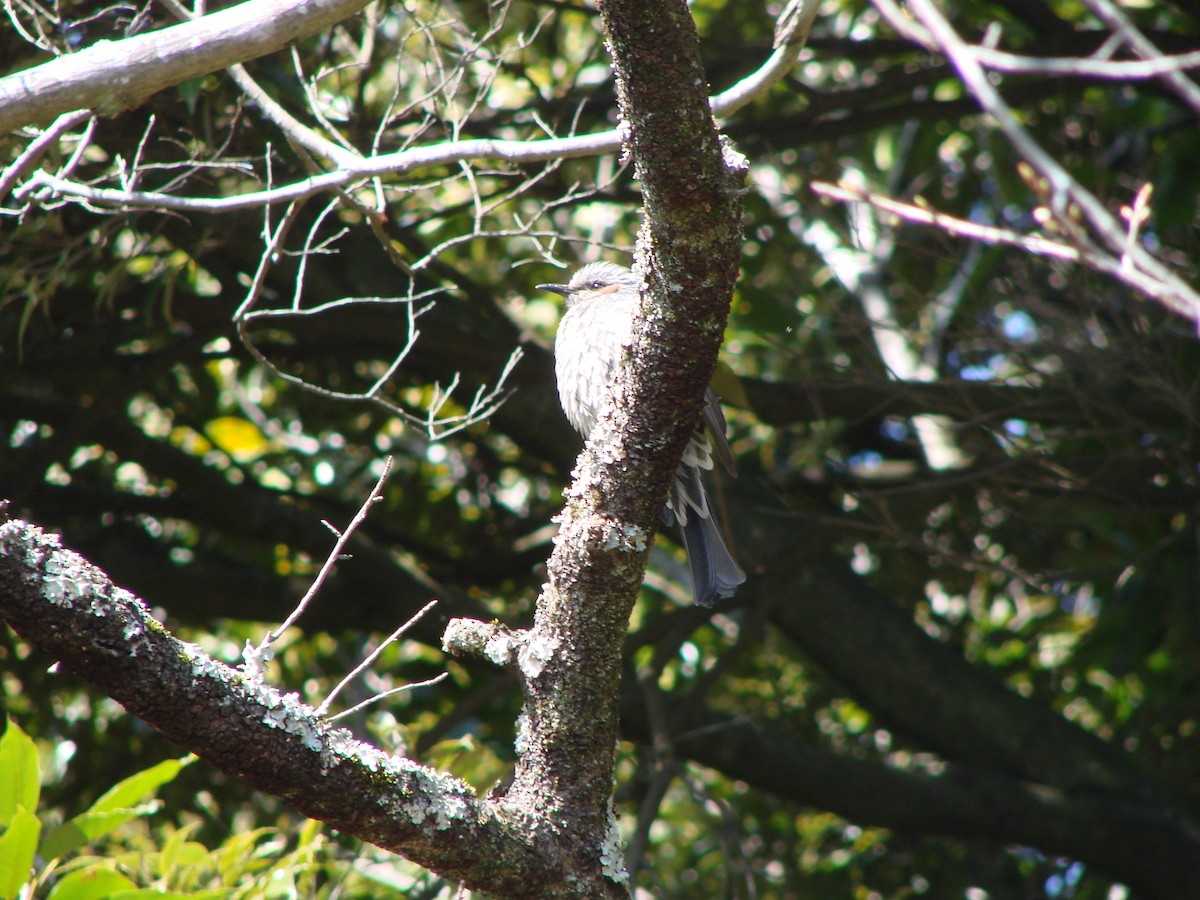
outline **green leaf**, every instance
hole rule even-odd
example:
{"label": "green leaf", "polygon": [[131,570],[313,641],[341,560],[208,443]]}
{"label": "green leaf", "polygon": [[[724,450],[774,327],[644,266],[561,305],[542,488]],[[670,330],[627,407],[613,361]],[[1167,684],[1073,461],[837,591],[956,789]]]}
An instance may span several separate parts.
{"label": "green leaf", "polygon": [[41,854],[48,859],[56,859],[109,833],[134,818],[152,814],[159,808],[158,804],[141,802],[174,778],[192,758],[168,760],[121,780],[97,800],[90,809],[48,832],[41,846]]}
{"label": "green leaf", "polygon": [[17,896],[21,888],[30,878],[35,857],[41,824],[35,814],[21,807],[11,817],[6,831],[0,837],[0,900],[8,900]]}
{"label": "green leaf", "polygon": [[109,833],[134,818],[151,814],[159,808],[159,803],[149,803],[130,809],[101,812],[85,812],[48,831],[41,845],[40,852],[46,860],[57,859]]}
{"label": "green leaf", "polygon": [[197,830],[199,824],[191,824],[174,831],[166,840],[156,862],[157,874],[165,880],[178,870],[191,870],[200,865],[211,862],[211,853],[206,846],[198,842],[190,840],[190,836]]}
{"label": "green leaf", "polygon": [[97,865],[81,870],[70,872],[59,881],[49,895],[48,900],[106,900],[118,893],[137,889],[137,884],[124,875],[104,866],[109,865],[108,861],[104,861]]}
{"label": "green leaf", "polygon": [[163,785],[174,779],[184,766],[192,763],[194,756],[176,760],[167,760],[122,780],[112,787],[93,804],[87,813],[100,813],[131,809],[158,790]]}
{"label": "green leaf", "polygon": [[32,814],[37,808],[40,791],[40,775],[37,749],[34,741],[25,734],[16,723],[8,718],[6,731],[0,739],[0,827],[9,826],[17,812],[22,809]]}

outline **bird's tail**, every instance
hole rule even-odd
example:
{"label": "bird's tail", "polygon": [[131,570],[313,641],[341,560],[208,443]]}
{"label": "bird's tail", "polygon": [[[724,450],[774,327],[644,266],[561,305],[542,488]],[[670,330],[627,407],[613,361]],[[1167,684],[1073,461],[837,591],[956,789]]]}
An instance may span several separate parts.
{"label": "bird's tail", "polygon": [[705,607],[714,605],[717,599],[733,596],[738,586],[744,582],[746,577],[726,546],[718,526],[710,515],[699,515],[694,513],[681,523],[681,534],[691,573],[694,597],[697,604]]}

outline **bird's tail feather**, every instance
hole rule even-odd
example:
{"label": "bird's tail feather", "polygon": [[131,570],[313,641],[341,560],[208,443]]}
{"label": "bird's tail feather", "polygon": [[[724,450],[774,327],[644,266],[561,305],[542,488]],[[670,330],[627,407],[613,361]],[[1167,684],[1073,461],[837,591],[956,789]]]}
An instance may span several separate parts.
{"label": "bird's tail feather", "polygon": [[724,542],[717,524],[708,516],[691,515],[685,522],[681,522],[681,534],[691,573],[694,597],[697,604],[706,607],[714,605],[718,598],[731,597],[745,580],[745,574],[734,559]]}

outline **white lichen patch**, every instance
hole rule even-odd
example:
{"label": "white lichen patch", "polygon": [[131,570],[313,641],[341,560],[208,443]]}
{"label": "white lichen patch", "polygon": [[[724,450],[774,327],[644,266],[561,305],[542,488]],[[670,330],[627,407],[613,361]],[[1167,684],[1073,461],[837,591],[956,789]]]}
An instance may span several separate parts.
{"label": "white lichen patch", "polygon": [[400,787],[405,795],[401,801],[395,794],[381,793],[376,801],[392,816],[404,816],[418,826],[430,819],[438,830],[449,828],[454,821],[465,821],[471,814],[471,805],[476,797],[474,789],[464,781],[401,756],[389,755],[371,745],[356,739],[346,729],[336,729],[326,734],[326,745],[323,751],[323,764],[326,770],[345,763],[360,764]]}
{"label": "white lichen patch", "polygon": [[197,646],[187,642],[179,641],[177,645],[181,654],[190,663],[194,680],[198,682],[205,680],[215,680],[229,683],[232,670],[207,655]]}
{"label": "white lichen patch", "polygon": [[0,555],[21,560],[26,583],[39,583],[42,594],[52,605],[71,607],[88,594],[103,588],[109,584],[100,571],[73,552],[63,549],[58,535],[43,532],[40,528],[20,520],[13,520],[0,526]]}
{"label": "white lichen patch", "polygon": [[529,719],[524,709],[522,709],[517,718],[516,725],[516,733],[514,741],[514,749],[518,756],[523,755],[530,745],[529,724]]}
{"label": "white lichen patch", "polygon": [[243,661],[241,669],[248,684],[256,687],[265,683],[265,665],[274,657],[274,652],[269,644],[256,645],[247,639],[242,655]]}
{"label": "white lichen patch", "polygon": [[634,552],[641,552],[645,550],[648,544],[648,534],[644,529],[635,525],[609,521],[604,521],[602,534],[604,550],[622,550]]}
{"label": "white lichen patch", "polygon": [[320,721],[312,707],[305,704],[295,692],[283,694],[274,688],[264,685],[258,689],[258,695],[267,707],[268,711],[263,715],[263,722],[269,726],[299,737],[306,748],[313,751],[321,750],[324,742],[322,738]]}
{"label": "white lichen patch", "polygon": [[424,805],[417,804],[411,807],[410,814],[415,824],[420,824],[427,818],[432,818],[437,830],[446,830],[455,820],[462,821],[467,818],[470,806],[468,800],[475,796],[469,787],[458,779],[420,765],[408,759],[400,759],[401,768],[414,780],[414,799],[424,799]]}
{"label": "white lichen patch", "polygon": [[520,652],[518,659],[519,666],[523,674],[530,680],[538,678],[559,647],[559,643],[557,639],[538,633],[529,638]]}
{"label": "white lichen patch", "polygon": [[[140,618],[128,615],[122,623],[124,638],[130,641],[145,634],[145,628]],[[112,599],[115,604],[137,607],[141,601],[132,593],[122,588],[114,588],[112,592]]]}
{"label": "white lichen patch", "polygon": [[446,830],[456,821],[466,821],[473,815],[471,807],[476,798],[474,788],[455,777],[435,770],[403,757],[386,755],[377,749],[351,738],[338,742],[336,749],[342,759],[356,759],[402,788],[403,800],[395,794],[385,793],[378,795],[377,802],[389,817],[404,817],[417,826],[430,821],[437,830]]}
{"label": "white lichen patch", "polygon": [[63,559],[63,551],[53,551],[43,566],[42,587],[43,596],[52,604],[66,608],[72,607],[84,596],[85,586],[69,560]]}
{"label": "white lichen patch", "polygon": [[749,162],[747,158],[728,137],[721,135],[720,143],[723,162],[727,169],[740,175],[744,175],[749,169]]}
{"label": "white lichen patch", "polygon": [[513,636],[503,631],[498,631],[487,640],[483,652],[486,658],[498,666],[509,666],[513,660],[517,647]]}
{"label": "white lichen patch", "polygon": [[131,654],[137,654],[137,639],[146,633],[141,618],[149,614],[143,602],[129,591],[115,587],[102,571],[77,554],[62,547],[59,536],[20,520],[13,520],[0,526],[0,555],[21,561],[25,583],[38,588],[42,596],[48,603],[65,609],[81,607],[97,618],[117,617],[121,621]]}
{"label": "white lichen patch", "polygon": [[605,838],[600,847],[600,858],[603,874],[618,884],[627,884],[629,880],[629,873],[625,865],[621,837],[613,806],[611,795],[608,802],[607,818],[608,822]]}

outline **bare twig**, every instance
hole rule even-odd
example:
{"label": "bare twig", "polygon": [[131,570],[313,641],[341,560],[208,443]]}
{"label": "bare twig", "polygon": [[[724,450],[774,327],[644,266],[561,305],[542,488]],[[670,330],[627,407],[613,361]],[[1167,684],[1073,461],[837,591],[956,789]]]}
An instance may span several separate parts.
{"label": "bare twig", "polygon": [[297,219],[302,205],[295,203],[288,207],[278,225],[271,228],[269,208],[264,209],[264,220],[263,233],[265,245],[264,251],[260,257],[259,265],[252,280],[246,296],[233,315],[233,321],[239,324],[239,334],[247,313],[259,299],[269,271],[277,260],[287,234]]}
{"label": "bare twig", "polygon": [[[1077,77],[1110,80],[1140,80],[1160,77],[1200,67],[1200,50],[1171,56],[1164,54],[1147,41],[1143,47],[1145,60],[1113,60],[1109,57],[1118,44],[1125,42],[1123,34],[1111,36],[1098,51],[1087,57],[1030,57],[1001,50],[991,46],[969,45],[970,51],[985,68],[1008,74],[1043,75],[1058,77]],[[923,46],[932,47],[936,43],[928,30],[904,14],[894,2],[884,0],[875,4],[888,22],[897,33]]]}
{"label": "bare twig", "polygon": [[934,210],[927,206],[906,203],[869,191],[862,187],[843,183],[836,185],[818,181],[810,184],[811,191],[819,195],[842,201],[867,203],[882,211],[916,224],[931,225],[953,235],[990,244],[1014,246],[1034,254],[1078,262],[1082,259],[1080,252],[1076,247],[1035,235],[1024,235],[1011,230],[969,221]]}
{"label": "bare twig", "polygon": [[257,647],[251,647],[248,643],[244,653],[244,668],[251,679],[262,679],[261,665],[264,660],[269,658],[268,653],[271,646],[305,611],[339,561],[344,558],[344,549],[357,528],[364,522],[372,505],[382,499],[382,489],[391,471],[392,461],[390,455],[385,461],[383,470],[376,484],[346,529],[340,532],[327,522],[323,523],[338,537],[336,542],[307,592],[284,622],[278,627],[267,634]]}
{"label": "bare twig", "polygon": [[740,82],[711,99],[711,105],[714,116],[721,118],[727,117],[762,96],[793,68],[803,49],[820,4],[820,0],[791,0],[780,17],[774,42],[776,49],[763,65]]}
{"label": "bare twig", "polygon": [[448,672],[444,672],[436,676],[419,682],[408,683],[378,694],[364,700],[352,707],[339,713],[329,717],[329,721],[335,721],[351,715],[368,706],[394,695],[416,689],[435,685],[440,683],[450,676]]}
{"label": "bare twig", "polygon": [[[343,679],[333,688],[317,710],[318,715],[325,715],[333,701],[346,686],[373,663],[383,651],[416,624],[439,602],[435,599],[430,601],[399,627]],[[333,717],[333,719],[349,714],[367,705],[392,694],[439,681],[446,677],[447,672],[435,678],[418,684],[411,684],[385,692],[369,699]]]}
{"label": "bare twig", "polygon": [[236,6],[180,24],[116,41],[99,41],[84,49],[0,79],[0,134],[6,134],[25,124],[48,121],[69,110],[87,106],[107,116],[138,105],[154,93],[180,83],[283,48],[298,39],[324,31],[362,8],[368,0],[249,0]]}
{"label": "bare twig", "polygon": [[1138,245],[1141,228],[1150,218],[1149,202],[1153,192],[1153,185],[1149,183],[1144,183],[1135,196],[1132,206],[1121,206],[1121,214],[1128,224],[1128,231],[1126,245],[1126,251],[1121,258],[1121,267],[1130,267],[1128,261],[1133,250]]}
{"label": "bare twig", "polygon": [[595,155],[620,149],[620,139],[615,130],[594,135],[531,141],[481,139],[448,142],[371,157],[331,172],[312,176],[283,186],[226,197],[190,198],[156,192],[125,191],[93,187],[38,173],[21,188],[25,194],[43,186],[66,197],[74,197],[94,204],[122,208],[143,208],[190,212],[224,213],[301,200],[321,192],[353,185],[381,175],[399,175],[426,168],[455,164],[463,161],[523,164]]}
{"label": "bare twig", "polygon": [[1200,50],[1176,55],[1162,55],[1146,60],[1106,60],[1089,57],[1080,58],[1028,57],[984,47],[977,47],[974,51],[977,58],[987,68],[1009,74],[1021,74],[1075,77],[1110,80],[1128,81],[1159,78],[1172,73],[1200,67]]}
{"label": "bare twig", "polygon": [[[1084,4],[1126,44],[1138,54],[1149,61],[1156,62],[1164,59],[1162,52],[1142,33],[1124,13],[1108,0],[1084,0]],[[1194,113],[1200,114],[1200,86],[1181,71],[1181,67],[1174,66],[1156,74],[1173,89],[1190,106]]]}
{"label": "bare twig", "polygon": [[[265,117],[279,127],[291,140],[317,154],[327,158],[339,165],[352,164],[361,157],[356,153],[330,141],[295,118],[257,83],[241,63],[229,67],[226,71],[243,92]],[[200,13],[189,10],[177,0],[159,0],[165,5],[181,20],[187,21],[198,17]]]}
{"label": "bare twig", "polygon": [[[89,120],[89,134],[94,117],[90,110],[82,109],[66,113],[60,116],[41,134],[7,167],[0,174],[0,204],[6,198],[17,182],[41,157],[50,147],[60,140],[65,133],[82,121]],[[81,139],[81,144],[86,146],[86,139]],[[67,171],[74,166],[67,165]]]}
{"label": "bare twig", "polygon": [[[98,206],[163,209],[179,212],[231,212],[274,204],[295,202],[321,192],[351,186],[382,175],[401,175],[422,169],[466,162],[504,162],[517,165],[613,153],[621,148],[621,133],[615,129],[594,134],[526,141],[482,139],[451,141],[364,158],[342,151],[293,119],[278,117],[273,109],[264,106],[264,112],[299,143],[336,163],[339,168],[282,186],[223,197],[183,197],[156,191],[127,191],[82,184],[46,173],[38,173],[20,189],[23,198],[40,189]],[[816,10],[816,0],[805,0],[799,17],[790,23],[787,39],[756,72],[711,100],[714,116],[727,117],[759,97],[790,70],[803,47],[803,41]],[[223,14],[218,13],[187,24],[198,25]],[[248,92],[258,103],[262,95],[251,87]],[[0,109],[5,97],[0,89]],[[235,61],[221,61],[226,68]],[[112,47],[119,47],[127,42],[115,42]],[[2,89],[7,79],[0,79]]]}
{"label": "bare twig", "polygon": [[[479,387],[465,411],[444,416],[440,415],[458,384],[458,376],[445,388],[435,384],[434,394],[424,415],[419,415],[396,404],[383,396],[383,390],[416,344],[421,332],[416,326],[417,318],[434,307],[431,302],[421,305],[420,301],[441,292],[440,288],[406,297],[365,297],[345,298],[308,308],[281,308],[245,311],[237,320],[239,337],[249,352],[275,376],[314,394],[333,400],[370,403],[419,428],[432,440],[440,440],[487,418],[494,413],[507,395],[506,383],[523,355],[520,347],[514,348],[494,385]],[[281,369],[256,346],[248,331],[249,324],[257,320],[315,316],[333,310],[363,304],[405,304],[408,308],[407,340],[385,369],[366,390],[360,392],[340,391],[318,385]]]}
{"label": "bare twig", "polygon": [[[876,6],[898,28],[906,28],[906,35],[925,44],[931,50],[945,54],[957,70],[962,82],[984,111],[991,116],[1016,152],[1045,180],[1049,213],[1070,238],[1072,244],[1090,265],[1112,276],[1200,326],[1200,294],[1139,244],[1129,245],[1128,230],[1102,203],[1034,140],[991,82],[971,47],[965,44],[931,0],[910,0],[908,6],[924,28],[913,29],[892,0],[874,0]],[[1076,209],[1087,232],[1072,219],[1071,208]]]}

